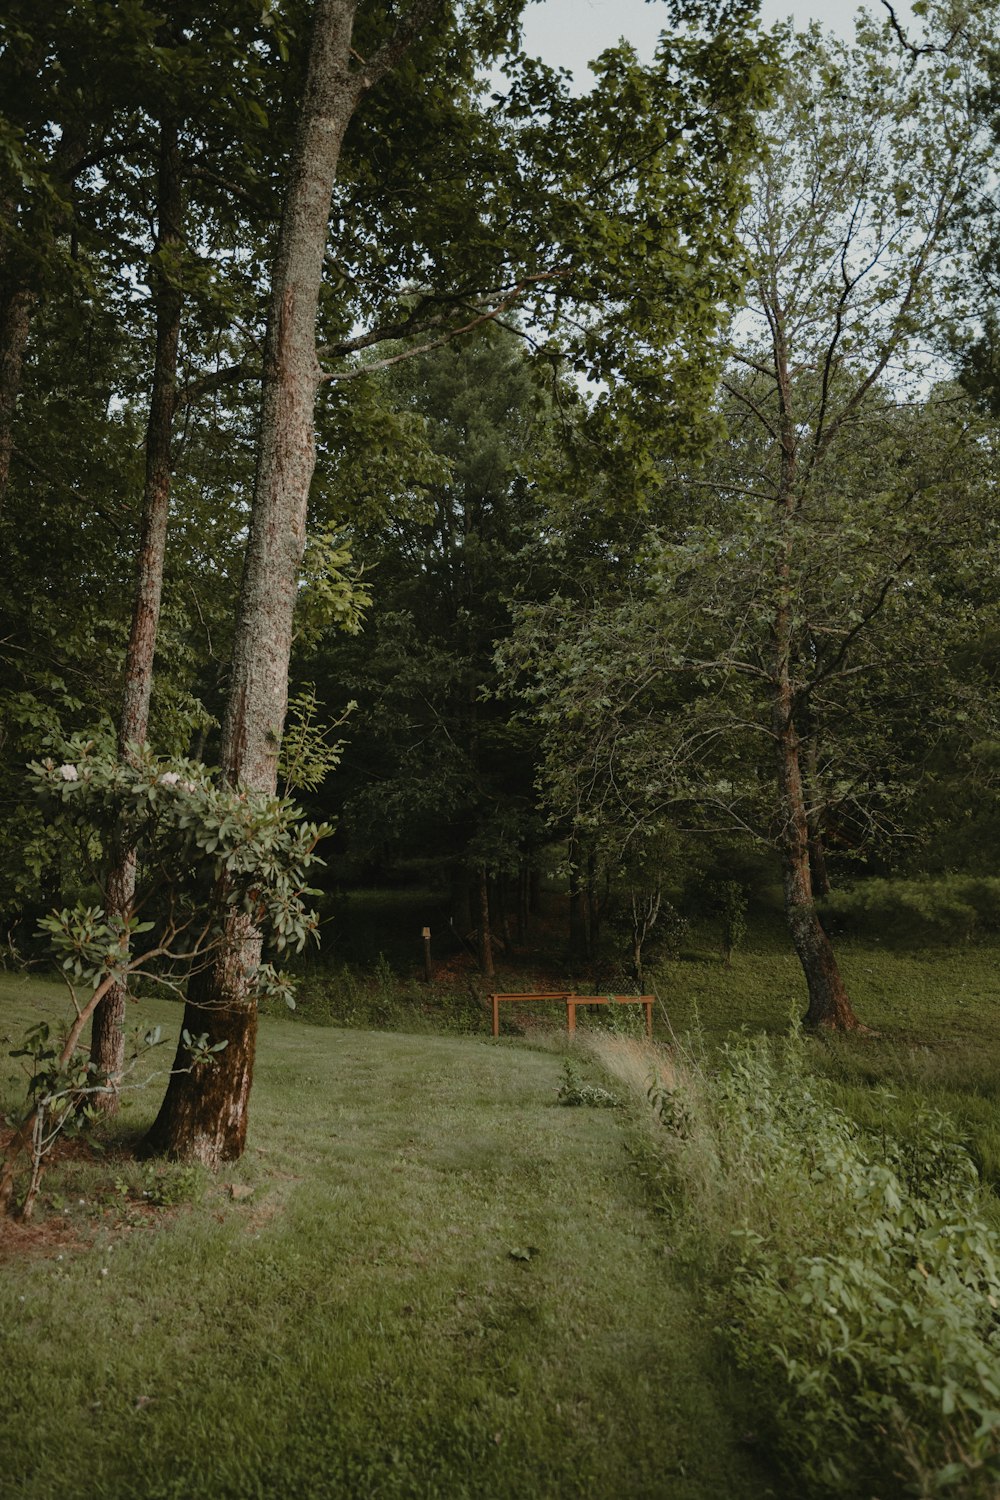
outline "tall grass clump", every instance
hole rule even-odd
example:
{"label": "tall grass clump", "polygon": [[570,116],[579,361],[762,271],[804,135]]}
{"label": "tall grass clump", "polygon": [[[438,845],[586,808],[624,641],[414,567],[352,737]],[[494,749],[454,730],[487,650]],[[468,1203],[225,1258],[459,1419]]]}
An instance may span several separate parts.
{"label": "tall grass clump", "polygon": [[[792,1474],[810,1493],[847,1496],[897,1494],[995,1497],[1000,1491],[1000,1274],[995,1237],[985,1223],[975,1168],[946,1117],[925,1111],[901,1141],[865,1135],[834,1106],[827,1081],[806,1075],[803,1041],[794,1036],[780,1044],[747,1041],[728,1047],[709,1069],[688,1060],[664,1073],[652,1052],[626,1070],[652,1107],[654,1148],[669,1179],[676,1217],[700,1260],[722,1329],[740,1363],[757,1383],[770,1440]],[[625,1082],[620,1048],[595,1041],[595,1050],[620,1082]]]}

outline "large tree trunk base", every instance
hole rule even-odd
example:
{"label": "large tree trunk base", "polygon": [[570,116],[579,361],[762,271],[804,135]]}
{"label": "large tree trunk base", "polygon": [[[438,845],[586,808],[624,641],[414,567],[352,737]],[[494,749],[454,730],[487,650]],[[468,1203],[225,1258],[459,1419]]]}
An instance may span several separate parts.
{"label": "large tree trunk base", "polygon": [[858,1035],[875,1037],[880,1034],[861,1021],[848,1005],[845,1011],[839,1011],[834,1014],[814,1015],[811,1005],[802,1019],[802,1025],[810,1030],[841,1033],[850,1032]]}
{"label": "large tree trunk base", "polygon": [[787,910],[788,925],[794,947],[802,967],[809,993],[809,1004],[802,1024],[810,1028],[842,1032],[860,1032],[865,1029],[854,1011],[840,972],[832,946],[812,903],[790,904]]}
{"label": "large tree trunk base", "polygon": [[195,1038],[207,1032],[209,1047],[224,1039],[227,1045],[208,1062],[193,1064],[181,1038],[168,1088],[156,1120],[138,1147],[139,1157],[160,1156],[199,1163],[214,1170],[224,1162],[238,1159],[245,1149],[248,1114],[247,1106],[251,1087],[257,1029],[257,1011],[255,1002],[208,1005],[189,1000],[185,1007],[183,1029]]}

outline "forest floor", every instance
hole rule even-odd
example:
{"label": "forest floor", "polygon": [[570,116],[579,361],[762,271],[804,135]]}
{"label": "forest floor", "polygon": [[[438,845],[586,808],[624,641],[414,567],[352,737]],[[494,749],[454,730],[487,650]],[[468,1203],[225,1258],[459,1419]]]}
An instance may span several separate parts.
{"label": "forest floor", "polygon": [[[695,1266],[672,1253],[670,1223],[655,1212],[631,1163],[629,1122],[622,1112],[558,1107],[564,1042],[361,1032],[263,1018],[248,1154],[216,1181],[196,1168],[132,1162],[126,1149],[155,1109],[158,1085],[134,1093],[99,1157],[75,1147],[47,1175],[32,1227],[0,1230],[0,1490],[5,1500],[297,1497],[608,1497],[762,1497],[787,1493],[766,1469],[743,1392],[703,1316]],[[42,980],[0,976],[0,1032],[5,1054],[28,1023],[60,1011],[59,988]],[[177,1026],[177,1006],[144,1001],[142,1019]],[[14,1100],[13,1063],[3,1056],[3,1097]]]}

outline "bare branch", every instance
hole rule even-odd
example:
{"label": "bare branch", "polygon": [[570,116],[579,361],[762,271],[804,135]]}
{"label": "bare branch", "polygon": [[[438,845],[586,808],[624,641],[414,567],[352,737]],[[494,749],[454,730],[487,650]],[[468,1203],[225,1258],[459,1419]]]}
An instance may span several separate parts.
{"label": "bare branch", "polygon": [[260,380],[260,371],[244,362],[209,372],[194,378],[178,391],[174,406],[175,413],[192,404],[205,395],[247,379]]}
{"label": "bare branch", "polygon": [[919,46],[909,41],[899,21],[894,8],[889,0],[879,0],[888,13],[890,25],[903,49],[911,55],[911,68],[921,56],[936,53],[947,54],[964,29],[960,23],[954,27],[945,45],[924,44]]}
{"label": "bare branch", "polygon": [[[511,288],[498,304],[458,327],[452,327],[435,339],[380,360],[339,371],[325,372],[321,377],[322,382],[341,382],[357,378],[395,365],[442,346],[480,326],[495,320],[513,306],[521,294],[532,285],[565,273],[553,272],[526,278]],[[439,324],[445,321],[443,317],[436,320]]]}
{"label": "bare branch", "polygon": [[731,396],[749,409],[768,432],[774,440],[778,442],[778,434],[776,429],[757,403],[748,395],[726,381],[722,381],[723,388],[728,391]]}

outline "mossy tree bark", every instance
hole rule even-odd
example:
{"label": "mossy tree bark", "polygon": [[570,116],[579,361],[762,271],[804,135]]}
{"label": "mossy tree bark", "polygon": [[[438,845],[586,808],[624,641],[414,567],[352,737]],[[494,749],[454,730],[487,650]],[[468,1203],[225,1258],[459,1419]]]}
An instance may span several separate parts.
{"label": "mossy tree bark", "polygon": [[803,749],[796,721],[808,713],[808,700],[794,682],[794,608],[792,570],[794,525],[797,509],[798,431],[793,410],[792,383],[781,309],[776,307],[773,323],[779,414],[779,483],[775,509],[777,525],[771,672],[771,726],[777,758],[778,838],[782,866],[785,915],[790,935],[807,984],[809,1002],[804,1021],[808,1026],[847,1030],[859,1029],[861,1023],[855,1015],[831,944],[816,911],[809,856],[809,824],[803,772]]}

